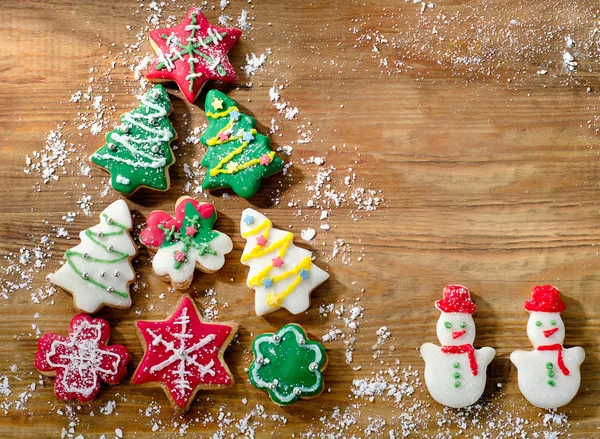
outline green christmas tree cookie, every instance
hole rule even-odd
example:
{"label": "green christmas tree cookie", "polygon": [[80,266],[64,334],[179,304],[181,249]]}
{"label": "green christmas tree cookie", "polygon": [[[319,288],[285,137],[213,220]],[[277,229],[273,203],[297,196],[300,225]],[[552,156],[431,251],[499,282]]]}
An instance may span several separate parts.
{"label": "green christmas tree cookie", "polygon": [[202,165],[208,168],[202,189],[232,188],[239,197],[250,198],[257,192],[263,178],[268,177],[282,170],[284,163],[270,148],[270,139],[256,131],[256,119],[240,113],[236,102],[217,90],[212,90],[207,93],[205,104],[206,115],[209,121],[209,125],[200,140],[207,148],[207,152],[202,161]]}
{"label": "green christmas tree cookie", "polygon": [[291,405],[301,398],[308,399],[318,396],[324,390],[324,382],[322,374],[327,365],[327,355],[322,343],[308,340],[304,329],[298,324],[287,324],[275,333],[268,333],[260,335],[253,341],[252,346],[254,358],[249,370],[249,377],[251,384],[260,389],[267,390],[272,400],[279,405]]}
{"label": "green christmas tree cookie", "polygon": [[169,180],[168,169],[175,161],[170,144],[178,136],[168,118],[172,110],[170,98],[162,85],[157,85],[144,95],[138,108],[121,116],[121,125],[106,135],[106,143],[91,156],[91,161],[108,171],[111,175],[111,184],[114,189],[126,195],[130,195],[142,186],[165,192],[169,187]]}

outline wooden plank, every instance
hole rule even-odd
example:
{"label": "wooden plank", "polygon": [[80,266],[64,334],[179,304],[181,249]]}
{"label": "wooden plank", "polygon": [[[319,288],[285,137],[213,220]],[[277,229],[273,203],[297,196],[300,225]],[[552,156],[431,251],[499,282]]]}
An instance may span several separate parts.
{"label": "wooden plank", "polygon": [[[117,196],[112,192],[102,197],[107,175],[94,167],[89,177],[80,175],[80,164],[103,140],[78,126],[95,115],[90,102],[70,103],[71,94],[92,87],[94,96],[103,95],[104,117],[112,127],[121,113],[132,108],[139,85],[131,70],[152,52],[145,41],[138,50],[126,48],[146,33],[151,10],[137,2],[6,0],[0,22],[1,78],[0,99],[0,237],[0,253],[17,262],[20,248],[34,249],[47,234],[52,242],[42,269],[25,268],[24,288],[6,292],[19,273],[1,273],[0,286],[8,297],[0,299],[0,374],[10,380],[12,394],[0,403],[0,430],[2,438],[59,437],[63,427],[87,438],[112,437],[117,427],[133,438],[176,436],[180,430],[209,437],[220,430],[242,436],[245,417],[257,437],[336,433],[341,437],[387,437],[409,432],[415,437],[517,434],[520,427],[530,435],[555,429],[583,438],[596,437],[600,423],[600,338],[598,258],[598,157],[595,136],[598,77],[594,35],[597,3],[541,1],[523,5],[517,1],[441,2],[432,7],[382,0],[366,2],[233,2],[224,12],[237,19],[243,9],[249,10],[253,27],[229,54],[234,67],[244,66],[246,53],[273,51],[265,67],[249,80],[241,74],[238,86],[218,85],[259,121],[261,131],[267,132],[274,117],[281,130],[272,136],[275,146],[294,144],[292,175],[272,177],[251,202],[232,197],[210,196],[219,211],[218,229],[233,237],[235,247],[221,273],[195,277],[191,291],[201,309],[218,309],[219,318],[241,322],[240,333],[225,355],[237,384],[226,391],[201,393],[183,421],[174,419],[162,390],[142,388],[125,383],[106,389],[87,407],[56,400],[50,378],[40,381],[32,362],[36,351],[36,331],[65,333],[74,312],[70,295],[60,291],[36,304],[32,297],[48,287],[44,277],[58,268],[63,252],[77,243],[78,232],[96,223],[97,214]],[[319,230],[314,245],[319,265],[328,269],[332,278],[314,293],[311,310],[294,318],[283,310],[260,319],[252,313],[253,295],[245,285],[246,268],[238,262],[245,243],[236,230],[241,209],[254,204],[279,226],[297,233],[308,226]],[[568,346],[580,345],[586,349],[580,393],[564,411],[571,426],[542,422],[545,412],[530,407],[517,390],[516,371],[507,358],[512,350],[530,348],[525,332],[527,316],[522,304],[535,284],[554,283],[564,294]],[[467,284],[478,304],[476,346],[494,346],[498,353],[490,368],[484,405],[464,414],[444,410],[430,399],[420,382],[423,365],[417,349],[423,342],[435,342],[435,302],[447,282]],[[279,409],[246,381],[252,338],[291,321],[301,323],[316,340],[337,327],[345,336],[326,344],[330,360],[326,373],[327,391],[317,399]],[[113,325],[112,342],[127,345],[137,366],[143,352],[133,328],[137,319],[162,319],[170,313],[180,297],[152,273],[149,254],[142,248],[134,266],[139,276],[131,310],[104,309],[98,314]],[[176,150],[177,162],[171,169],[172,189],[165,193],[140,192],[129,201],[138,228],[152,209],[170,210],[189,180],[183,168],[202,158],[203,147],[187,144]],[[73,149],[59,181],[44,185],[39,173],[24,174],[25,156],[41,151],[49,132],[58,128]],[[330,185],[347,199],[340,208],[322,198],[313,201],[330,212],[328,233],[319,229],[320,209],[307,207],[320,166],[301,161],[325,156],[325,167],[334,166]],[[385,375],[386,370],[397,371],[385,380],[398,385],[405,379],[416,392],[405,391],[401,402],[389,396],[358,397],[352,393],[353,380]],[[205,122],[201,96],[197,105],[188,105],[171,85],[174,109],[171,119],[182,140]],[[269,89],[275,83],[285,85],[281,98],[301,110],[295,121],[286,121],[269,102]],[[374,213],[358,209],[350,194],[359,187],[381,191],[384,201]],[[576,73],[561,68],[566,36],[575,39]],[[392,336],[374,359],[375,330],[386,325]],[[166,2],[160,23],[169,16],[182,17],[189,4]],[[353,305],[363,307],[357,331],[347,327],[344,321]],[[83,215],[77,203],[84,193],[92,196],[91,216]],[[212,0],[206,16],[214,23],[221,12]],[[352,364],[347,364],[345,343],[354,337]],[[57,238],[53,226],[68,228],[71,240]],[[116,401],[115,413],[107,417],[99,412],[110,401]],[[286,424],[257,412],[257,403],[269,414],[285,416]],[[312,142],[298,145],[299,132],[311,132]],[[71,228],[62,218],[68,212],[79,212]],[[345,243],[338,257],[330,257],[339,238]],[[419,372],[418,377],[403,376],[405,366]],[[340,312],[320,312],[319,307],[331,304]],[[347,185],[343,179],[355,173],[356,181]],[[216,296],[203,293],[214,287]]]}

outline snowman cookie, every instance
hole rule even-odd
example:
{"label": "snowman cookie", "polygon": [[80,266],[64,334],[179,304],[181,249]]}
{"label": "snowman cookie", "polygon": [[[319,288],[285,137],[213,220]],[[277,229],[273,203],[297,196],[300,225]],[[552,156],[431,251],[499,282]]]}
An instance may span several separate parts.
{"label": "snowman cookie", "polygon": [[460,285],[447,285],[443,292],[443,299],[435,302],[435,306],[441,313],[436,329],[438,338],[442,346],[426,343],[422,345],[420,352],[425,364],[425,372],[424,377],[426,385],[431,395],[438,403],[455,408],[461,408],[474,404],[481,396],[485,388],[487,367],[495,355],[495,349],[488,347],[474,349],[473,344],[475,337],[475,325],[472,316],[476,310],[476,305],[471,299],[468,289]]}
{"label": "snowman cookie", "polygon": [[163,281],[170,282],[175,289],[183,290],[189,287],[193,279],[194,270],[198,269],[206,273],[214,273],[223,267],[226,255],[233,249],[233,243],[227,235],[212,229],[217,217],[216,211],[213,205],[209,203],[200,203],[190,197],[180,197],[176,203],[176,214],[175,219],[163,211],[154,211],[148,216],[147,227],[140,233],[140,241],[154,253],[153,268]]}
{"label": "snowman cookie", "polygon": [[519,389],[528,401],[534,406],[546,409],[554,409],[569,403],[577,393],[580,385],[580,366],[585,358],[585,352],[582,347],[564,348],[563,343],[565,335],[565,328],[560,313],[567,308],[561,299],[559,290],[552,286],[546,285],[533,287],[531,300],[525,302],[524,307],[530,314],[527,326],[527,336],[534,347],[534,351],[524,351],[520,350],[512,352],[510,356],[511,361],[518,368],[518,381]]}

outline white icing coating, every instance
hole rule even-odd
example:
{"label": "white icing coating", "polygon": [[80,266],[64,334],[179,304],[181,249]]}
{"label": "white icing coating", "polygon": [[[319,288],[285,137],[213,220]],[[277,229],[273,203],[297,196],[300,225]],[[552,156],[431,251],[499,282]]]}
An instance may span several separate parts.
{"label": "white icing coating", "polygon": [[[50,277],[50,282],[72,293],[75,301],[76,308],[87,313],[92,313],[104,305],[125,308],[131,306],[128,284],[135,279],[135,274],[130,264],[130,259],[137,254],[137,249],[128,232],[132,229],[132,220],[127,204],[124,200],[117,200],[106,208],[100,216],[100,223],[85,231],[80,232],[81,243],[70,250],[76,254],[70,257],[75,269],[68,261]],[[96,262],[92,259],[100,259],[109,261],[121,258],[121,253],[128,256],[117,262]],[[94,281],[116,291],[111,293],[106,289],[94,284]],[[114,292],[126,293],[126,297],[122,297]],[[125,227],[123,231],[115,222]],[[112,224],[108,223],[109,219],[113,220]],[[114,236],[110,233],[119,233]]]}
{"label": "white icing coating", "polygon": [[155,365],[150,368],[150,373],[154,374],[161,371],[172,364],[176,363],[177,367],[171,372],[177,377],[174,381],[176,390],[183,396],[192,389],[189,381],[187,377],[196,373],[190,371],[194,366],[202,378],[207,374],[214,376],[215,372],[213,368],[216,365],[212,359],[205,365],[198,363],[198,355],[194,354],[215,340],[216,334],[210,334],[201,339],[195,344],[188,346],[186,340],[194,337],[189,326],[190,320],[188,313],[188,308],[184,307],[181,314],[173,323],[181,328],[179,332],[172,334],[178,342],[176,347],[175,343],[165,341],[162,336],[147,328],[147,332],[153,338],[152,346],[162,346],[165,353],[165,360]]}
{"label": "white icing coating", "polygon": [[186,260],[177,268],[175,268],[174,251],[184,251],[185,243],[181,241],[169,246],[159,248],[156,253],[153,259],[153,268],[157,275],[162,276],[169,275],[172,281],[176,283],[181,283],[185,282],[191,278],[196,267],[196,263],[202,266],[204,270],[212,272],[220,270],[223,266],[225,262],[225,255],[231,252],[233,248],[233,244],[230,238],[223,233],[213,230],[218,236],[209,242],[210,248],[218,254],[214,255],[207,253],[201,255],[196,248],[190,247],[188,251]]}
{"label": "white icing coating", "polygon": [[[569,403],[577,393],[580,385],[580,366],[585,358],[584,348],[576,347],[565,349],[563,345],[565,334],[564,324],[559,312],[543,312],[533,311],[530,315],[527,326],[527,335],[535,349],[531,351],[518,350],[511,353],[510,358],[518,370],[518,381],[519,389],[528,401],[534,406],[546,409],[552,409],[560,407]],[[559,354],[568,373],[564,373],[559,364]],[[539,350],[545,346],[552,348],[549,350]]]}
{"label": "white icing coating", "polygon": [[477,375],[473,374],[468,353],[450,353],[444,352],[442,347],[429,343],[423,344],[420,351],[422,357],[425,362],[425,372],[424,377],[426,385],[431,395],[438,403],[455,408],[461,408],[474,404],[481,396],[485,387],[487,372],[487,367],[495,355],[495,349],[488,347],[474,349],[472,345],[475,338],[476,329],[472,316],[466,313],[452,312],[442,312],[435,328],[441,345],[458,348],[463,345],[468,349],[473,349],[473,353],[477,366]]}
{"label": "white icing coating", "polygon": [[119,174],[118,176],[117,174],[116,181],[119,183],[124,185],[128,185],[130,183],[130,179],[124,176]]}
{"label": "white icing coating", "polygon": [[[120,356],[112,352],[100,349],[98,345],[102,335],[101,324],[93,324],[83,319],[81,324],[77,327],[75,333],[65,342],[58,340],[54,340],[51,345],[51,349],[46,354],[46,362],[52,367],[64,370],[62,377],[62,385],[65,391],[88,397],[95,391],[98,384],[98,373],[115,376],[119,369],[119,365],[121,360]],[[78,339],[82,331],[88,331],[92,329],[96,333],[93,339],[87,337],[82,340]],[[111,370],[100,367],[107,356],[113,359]],[[58,357],[62,360],[69,360],[67,363],[54,363],[51,359],[59,352],[65,352]]]}
{"label": "white icing coating", "polygon": [[[329,274],[310,262],[308,278],[300,281],[291,292],[282,300],[281,305],[271,306],[267,303],[267,298],[272,294],[281,293],[297,281],[298,276],[294,275],[279,281],[269,288],[262,285],[253,285],[250,280],[256,277],[266,268],[273,265],[273,259],[279,257],[279,249],[275,249],[261,256],[244,260],[247,256],[257,245],[257,238],[264,234],[264,230],[249,234],[253,230],[264,222],[269,221],[267,217],[253,209],[245,209],[242,214],[240,225],[240,231],[246,242],[242,258],[242,263],[250,267],[247,280],[248,287],[255,290],[255,311],[258,316],[264,315],[277,310],[283,307],[293,314],[304,312],[310,305],[310,293],[329,278]],[[297,267],[304,260],[313,256],[310,251],[294,246],[292,233],[271,227],[269,233],[268,242],[264,245],[267,247],[285,238],[289,238],[289,246],[281,258],[284,263],[281,268],[273,267],[268,276],[273,277],[281,275]],[[253,217],[253,222],[249,225],[243,220],[248,217]]]}

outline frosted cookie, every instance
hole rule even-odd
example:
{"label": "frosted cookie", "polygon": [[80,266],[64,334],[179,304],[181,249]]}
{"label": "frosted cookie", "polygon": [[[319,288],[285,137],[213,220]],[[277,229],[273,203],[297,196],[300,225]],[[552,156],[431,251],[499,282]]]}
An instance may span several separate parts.
{"label": "frosted cookie", "polygon": [[560,313],[567,308],[561,299],[559,290],[551,285],[533,287],[531,300],[525,302],[524,307],[530,314],[527,326],[527,336],[534,347],[534,351],[513,351],[509,357],[518,370],[518,381],[519,389],[528,401],[534,406],[546,409],[554,409],[569,403],[577,393],[580,385],[580,366],[586,357],[583,347],[563,348],[565,329]]}
{"label": "frosted cookie", "polygon": [[155,252],[152,265],[155,272],[163,281],[170,282],[175,289],[187,289],[193,280],[194,270],[198,269],[206,273],[214,273],[223,267],[226,255],[233,249],[233,243],[227,235],[212,229],[217,217],[216,211],[213,205],[209,203],[200,203],[190,197],[185,196],[178,199],[175,206],[176,214],[175,219],[163,211],[154,211],[147,217],[147,227],[140,233],[140,241],[153,252]]}
{"label": "frosted cookie", "polygon": [[91,156],[91,161],[103,168],[111,174],[111,185],[113,189],[125,195],[130,195],[140,188],[145,187],[160,191],[166,191],[170,185],[168,169],[176,161],[170,145],[177,135],[167,116],[172,112],[171,104],[168,94],[162,86],[158,85],[154,87],[142,97],[139,107],[132,111],[121,116],[121,125],[106,135],[106,143]]}
{"label": "frosted cookie", "polygon": [[223,188],[231,188],[239,197],[250,198],[257,192],[263,179],[279,172],[283,169],[284,163],[270,148],[270,139],[256,131],[256,119],[240,112],[236,102],[217,90],[210,90],[206,95],[205,109],[209,124],[199,140],[207,147],[207,151],[202,161],[202,165],[207,168],[206,176],[202,186],[203,190],[209,190]]}
{"label": "frosted cookie", "polygon": [[241,236],[247,241],[241,259],[241,263],[250,267],[246,286],[255,290],[255,310],[257,315],[261,316],[275,311],[281,308],[285,308],[293,314],[304,312],[310,305],[310,293],[329,278],[329,274],[312,263],[312,252],[295,246],[293,242],[293,234],[273,227],[271,222],[267,217],[252,209],[245,209],[242,214],[240,225]]}
{"label": "frosted cookie", "polygon": [[94,313],[104,306],[119,308],[128,308],[132,305],[128,286],[135,278],[135,274],[131,265],[131,259],[137,255],[137,248],[131,238],[129,233],[133,226],[129,209],[125,200],[117,200],[107,207],[100,215],[100,223],[79,233],[81,243],[65,252],[66,263],[49,278],[51,282],[72,294],[75,308],[85,313]]}
{"label": "frosted cookie", "polygon": [[474,349],[473,344],[476,334],[474,321],[472,315],[476,310],[476,306],[470,297],[469,291],[462,285],[448,285],[444,290],[442,300],[436,301],[435,306],[441,313],[437,323],[436,330],[441,347],[430,343],[423,344],[420,350],[421,355],[425,363],[425,371],[424,375],[425,383],[431,396],[439,403],[449,407],[460,408],[471,405],[478,401],[485,389],[487,368],[495,355],[495,349],[488,347]]}
{"label": "frosted cookie", "polygon": [[158,57],[151,65],[145,76],[153,83],[175,81],[189,102],[193,103],[207,81],[212,80],[218,80],[224,82],[234,82],[237,78],[235,71],[228,59],[227,53],[243,33],[239,29],[213,27],[198,8],[193,7],[188,10],[186,17],[181,23],[171,28],[156,29],[149,32],[150,42]]}
{"label": "frosted cookie", "polygon": [[84,403],[92,401],[100,391],[101,381],[110,384],[117,384],[125,377],[130,357],[128,349],[121,345],[107,345],[110,335],[110,326],[104,319],[98,318],[94,319],[84,314],[78,314],[71,320],[69,334],[67,338],[55,333],[46,334],[38,340],[38,349],[35,359],[35,367],[43,374],[49,376],[56,376],[54,383],[55,395],[62,400],[77,400]]}
{"label": "frosted cookie", "polygon": [[287,324],[275,333],[268,333],[260,335],[253,340],[252,347],[254,358],[248,373],[251,384],[259,389],[266,390],[273,401],[279,405],[290,405],[301,399],[311,399],[321,394],[324,388],[324,382],[322,373],[326,368],[328,360],[326,352],[321,343],[309,340],[303,328],[296,324]]}
{"label": "frosted cookie", "polygon": [[233,322],[206,323],[201,320],[199,312],[190,296],[184,295],[173,315],[164,321],[137,321],[137,328],[139,337],[144,347],[145,353],[132,379],[133,384],[146,384],[163,388],[178,415],[183,415],[189,408],[197,392],[201,390],[223,389],[234,385],[234,379],[223,357],[225,350],[237,332],[239,325]]}

